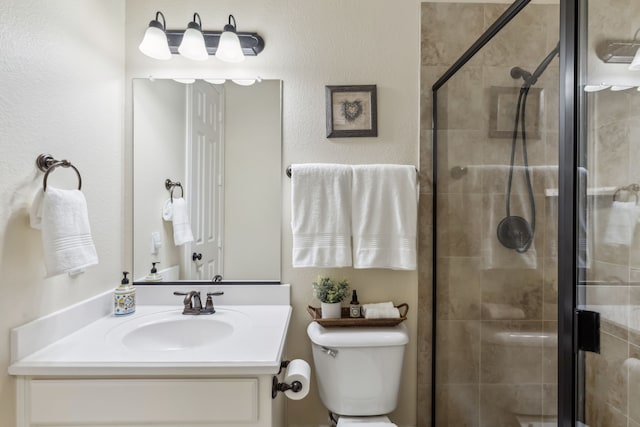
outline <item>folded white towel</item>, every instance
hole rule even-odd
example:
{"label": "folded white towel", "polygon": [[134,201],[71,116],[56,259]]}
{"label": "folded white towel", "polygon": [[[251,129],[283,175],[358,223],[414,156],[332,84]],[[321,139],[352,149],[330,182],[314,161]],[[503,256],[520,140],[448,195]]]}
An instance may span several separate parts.
{"label": "folded white towel", "polygon": [[39,190],[32,205],[30,213],[30,221],[33,228],[41,229],[44,255],[47,277],[65,273],[72,275],[82,273],[88,267],[98,264],[98,258],[91,234],[88,216],[86,200],[82,192],[78,190],[63,190],[49,186],[46,192]]}
{"label": "folded white towel", "polygon": [[335,164],[292,164],[291,169],[291,184],[292,198],[291,223],[293,238],[292,263],[293,267],[346,267],[352,265],[351,244],[351,196],[352,172],[350,166]]}
{"label": "folded white towel", "polygon": [[174,242],[176,246],[180,246],[186,243],[191,242],[194,240],[191,228],[185,200],[182,198],[173,198],[173,213],[172,218],[174,233]]}
{"label": "folded white towel", "polygon": [[353,169],[352,208],[352,221],[354,256],[354,268],[386,268],[400,270],[416,270],[416,260],[417,210],[418,203],[417,180],[415,167],[404,165],[355,165]]}
{"label": "folded white towel", "polygon": [[375,308],[370,308],[364,312],[364,317],[368,319],[395,318],[399,318],[400,314],[398,309],[394,307],[379,307]]}
{"label": "folded white towel", "polygon": [[608,221],[603,240],[604,244],[615,246],[624,246],[629,247],[632,241],[635,229],[640,213],[640,209],[635,202],[622,202],[614,201],[610,211]]}
{"label": "folded white towel", "polygon": [[365,314],[367,310],[371,309],[390,308],[394,308],[394,307],[393,303],[389,301],[389,302],[376,303],[372,303],[364,304],[361,306],[361,310],[363,314]]}

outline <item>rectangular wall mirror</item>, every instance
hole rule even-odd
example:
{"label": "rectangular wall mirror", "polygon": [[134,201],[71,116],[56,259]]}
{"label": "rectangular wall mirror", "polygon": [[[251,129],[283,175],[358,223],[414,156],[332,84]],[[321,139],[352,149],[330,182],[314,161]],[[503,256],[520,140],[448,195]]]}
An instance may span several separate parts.
{"label": "rectangular wall mirror", "polygon": [[[184,83],[171,79],[133,79],[133,277],[136,282],[148,281],[153,262],[163,281],[210,281],[220,275],[224,281],[280,281],[281,183],[283,172],[281,157],[281,103],[282,85],[280,80],[262,80],[250,86],[242,86],[230,81],[218,85],[200,79],[192,83]],[[194,240],[180,245],[180,236],[174,236],[174,229],[185,233],[182,216],[185,211]],[[166,180],[182,185],[166,189]]]}

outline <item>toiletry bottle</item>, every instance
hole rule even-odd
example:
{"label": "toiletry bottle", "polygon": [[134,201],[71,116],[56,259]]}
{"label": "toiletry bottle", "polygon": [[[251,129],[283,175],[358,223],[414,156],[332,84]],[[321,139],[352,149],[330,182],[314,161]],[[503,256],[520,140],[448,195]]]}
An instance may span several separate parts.
{"label": "toiletry bottle", "polygon": [[126,315],[134,313],[136,308],[135,295],[135,288],[129,283],[129,279],[127,277],[128,272],[123,272],[123,278],[119,287],[114,291],[114,315]]}
{"label": "toiletry bottle", "polygon": [[356,290],[353,290],[352,294],[352,298],[350,304],[350,317],[354,318],[358,318],[361,317],[361,307],[359,302],[358,299]]}
{"label": "toiletry bottle", "polygon": [[157,272],[156,265],[160,262],[152,262],[152,267],[149,274],[145,277],[145,280],[154,282],[157,281],[162,281],[162,275],[161,275]]}

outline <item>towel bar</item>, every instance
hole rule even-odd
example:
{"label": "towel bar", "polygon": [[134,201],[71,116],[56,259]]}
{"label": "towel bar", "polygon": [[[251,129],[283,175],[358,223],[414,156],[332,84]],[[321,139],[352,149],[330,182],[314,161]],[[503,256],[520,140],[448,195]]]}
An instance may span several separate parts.
{"label": "towel bar", "polygon": [[[287,177],[291,178],[291,165],[289,165],[286,169],[286,173]],[[419,170],[416,167],[416,173],[418,177],[420,174]]]}
{"label": "towel bar", "polygon": [[178,181],[174,182],[169,179],[165,179],[165,187],[170,193],[171,202],[173,203],[173,192],[175,187],[179,187],[181,191],[181,197],[184,198],[184,190],[182,184]]}
{"label": "towel bar", "polygon": [[58,167],[71,168],[75,171],[78,179],[78,190],[81,190],[82,183],[82,179],[78,169],[71,163],[67,160],[57,160],[53,158],[50,154],[40,154],[36,160],[36,164],[39,170],[45,173],[43,180],[43,191],[46,192],[47,184],[48,177],[50,173]]}

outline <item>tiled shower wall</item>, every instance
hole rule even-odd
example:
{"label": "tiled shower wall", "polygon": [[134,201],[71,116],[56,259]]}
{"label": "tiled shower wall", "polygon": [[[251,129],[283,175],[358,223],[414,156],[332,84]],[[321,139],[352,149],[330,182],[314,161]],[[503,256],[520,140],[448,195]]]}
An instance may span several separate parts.
{"label": "tiled shower wall", "polygon": [[[439,147],[438,158],[437,351],[436,396],[437,426],[519,426],[517,417],[531,421],[550,421],[555,417],[556,364],[557,258],[556,247],[557,201],[551,190],[557,187],[558,117],[558,63],[555,59],[535,87],[544,89],[539,124],[540,135],[528,141],[529,161],[532,166],[537,216],[535,251],[530,251],[526,258],[509,252],[502,261],[492,255],[502,253],[492,246],[495,242],[495,225],[504,216],[505,190],[511,144],[510,138],[489,138],[491,86],[519,87],[521,81],[513,81],[508,72],[515,65],[532,71],[558,43],[558,5],[529,5],[439,92]],[[431,170],[432,85],[509,5],[503,4],[422,3],[421,145],[421,171]],[[419,295],[420,299],[419,362],[419,426],[430,426],[431,358],[431,268],[432,186],[423,181],[420,214],[421,242]],[[529,218],[528,208],[518,210],[518,203],[527,198],[522,173],[515,173],[514,213]],[[457,179],[451,178],[450,171],[453,166],[467,167],[467,174]],[[503,337],[535,335],[521,345]]]}

